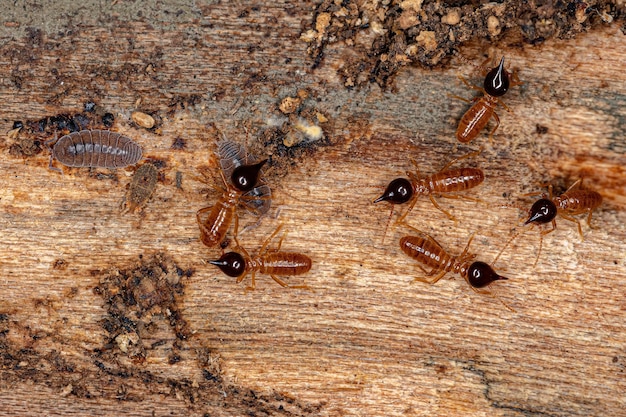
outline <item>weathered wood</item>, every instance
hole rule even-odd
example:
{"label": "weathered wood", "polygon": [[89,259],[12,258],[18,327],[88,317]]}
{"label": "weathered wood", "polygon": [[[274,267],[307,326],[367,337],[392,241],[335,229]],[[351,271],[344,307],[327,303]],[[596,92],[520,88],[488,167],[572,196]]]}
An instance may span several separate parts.
{"label": "weathered wood", "polygon": [[[66,169],[64,175],[48,170],[48,153],[18,158],[8,152],[15,139],[5,139],[0,162],[2,219],[0,266],[0,415],[121,415],[439,415],[618,415],[624,408],[626,240],[625,134],[626,82],[623,65],[626,40],[614,25],[565,41],[549,41],[540,46],[488,51],[494,56],[505,55],[525,83],[503,97],[512,114],[499,108],[501,124],[490,145],[486,132],[466,147],[454,140],[456,123],[468,105],[447,95],[473,96],[456,77],[461,74],[479,82],[470,65],[454,61],[451,69],[431,71],[407,68],[396,77],[394,91],[383,92],[376,86],[348,92],[334,70],[343,64],[347,49],[337,44],[327,48],[324,65],[313,72],[300,35],[302,20],[310,21],[310,7],[266,7],[244,16],[232,5],[204,9],[199,23],[182,23],[166,30],[139,23],[120,22],[116,29],[80,26],[64,37],[44,34],[2,45],[2,131],[9,131],[14,120],[35,120],[55,114],[80,112],[88,99],[116,115],[115,130],[140,142],[146,155],[164,162],[155,194],[140,214],[122,214],[118,209],[133,171]],[[532,267],[539,241],[537,229],[521,235],[495,266],[511,279],[497,284],[498,295],[516,311],[508,311],[497,300],[473,293],[459,277],[432,285],[411,282],[422,271],[398,249],[398,238],[412,231],[393,227],[381,243],[390,208],[371,204],[390,180],[413,168],[409,158],[415,158],[422,173],[434,173],[449,160],[484,145],[483,154],[466,162],[483,168],[488,179],[470,195],[483,201],[440,200],[459,220],[456,225],[421,198],[407,221],[430,234],[453,253],[460,253],[472,232],[477,232],[471,249],[491,262],[524,214],[510,205],[528,207],[533,200],[521,194],[544,190],[538,185],[547,181],[562,189],[583,175],[586,187],[599,191],[605,199],[581,241],[575,225],[558,218],[558,230],[546,236],[537,269]],[[282,289],[268,277],[257,276],[257,291],[249,292],[206,262],[221,252],[201,245],[194,212],[218,198],[212,184],[199,181],[207,165],[216,173],[212,156],[218,136],[213,125],[230,139],[246,143],[257,155],[271,157],[272,168],[266,177],[274,192],[272,212],[242,234],[239,241],[253,252],[279,223],[289,230],[282,249],[306,253],[315,261],[311,273],[287,281],[312,286],[312,291]],[[283,97],[294,97],[304,89],[303,118],[320,112],[327,120],[320,146],[284,148],[282,136],[299,132],[294,118],[278,130],[270,126],[287,118],[277,109]],[[123,313],[139,322],[140,348],[131,345],[134,331],[110,333],[106,325]],[[133,126],[129,116],[136,109],[159,117],[156,131]],[[114,294],[132,285],[135,304],[124,305]],[[484,44],[463,49],[463,55],[481,63]],[[247,213],[240,218],[244,225],[257,221]],[[172,145],[177,137],[186,140],[185,149]],[[182,173],[182,188],[176,188],[176,172]]]}

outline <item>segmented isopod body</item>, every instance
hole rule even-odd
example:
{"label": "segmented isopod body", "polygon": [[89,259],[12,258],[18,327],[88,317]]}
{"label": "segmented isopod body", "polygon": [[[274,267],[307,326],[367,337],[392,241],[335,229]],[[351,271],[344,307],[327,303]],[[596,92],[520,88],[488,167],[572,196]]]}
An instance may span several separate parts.
{"label": "segmented isopod body", "polygon": [[57,140],[48,141],[45,145],[55,142],[51,149],[50,169],[61,170],[52,166],[53,160],[57,160],[64,165],[71,167],[87,167],[120,168],[135,164],[142,158],[142,148],[131,139],[118,133],[104,130],[83,130],[78,132],[74,132],[64,136]]}

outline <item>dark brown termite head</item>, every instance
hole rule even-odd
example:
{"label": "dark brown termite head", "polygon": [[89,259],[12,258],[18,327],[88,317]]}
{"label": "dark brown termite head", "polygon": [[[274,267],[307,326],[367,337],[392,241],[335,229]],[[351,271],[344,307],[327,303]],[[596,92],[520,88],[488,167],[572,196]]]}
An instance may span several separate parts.
{"label": "dark brown termite head", "polygon": [[408,179],[404,178],[397,178],[390,182],[382,196],[373,201],[376,203],[383,201],[387,201],[393,204],[402,204],[408,202],[412,197],[414,193],[413,187],[411,183]]}
{"label": "dark brown termite head", "polygon": [[543,224],[551,222],[556,217],[557,213],[557,209],[555,204],[550,200],[546,198],[541,198],[534,203],[531,207],[528,220],[525,222],[525,226],[531,223]]}
{"label": "dark brown termite head", "polygon": [[250,165],[242,165],[234,169],[231,176],[231,180],[234,186],[239,190],[243,192],[249,191],[253,189],[257,184],[260,174],[260,172],[263,166],[268,160],[266,159],[258,163]]}
{"label": "dark brown termite head", "polygon": [[501,276],[494,271],[487,263],[476,261],[469,266],[467,270],[467,279],[470,285],[475,288],[482,288],[487,286],[493,282],[499,280],[507,280],[508,278]]}
{"label": "dark brown termite head", "polygon": [[502,57],[500,64],[489,71],[486,76],[484,82],[484,89],[486,93],[492,96],[496,97],[500,97],[504,95],[508,90],[510,86],[509,74],[504,68],[504,57]]}
{"label": "dark brown termite head", "polygon": [[240,254],[236,252],[229,252],[222,255],[219,259],[215,260],[210,260],[209,263],[218,267],[227,275],[231,277],[239,277],[245,273],[246,263],[244,257]]}

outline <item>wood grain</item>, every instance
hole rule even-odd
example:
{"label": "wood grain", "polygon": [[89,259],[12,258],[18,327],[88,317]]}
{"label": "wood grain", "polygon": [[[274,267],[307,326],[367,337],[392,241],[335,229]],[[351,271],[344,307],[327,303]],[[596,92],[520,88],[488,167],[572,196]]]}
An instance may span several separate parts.
{"label": "wood grain", "polygon": [[[485,51],[496,57],[504,54],[525,83],[504,96],[511,113],[499,109],[501,124],[491,144],[485,133],[466,147],[456,143],[453,132],[468,104],[447,95],[474,95],[456,77],[460,74],[480,83],[471,65],[453,60],[449,70],[404,69],[390,92],[374,87],[347,91],[336,73],[349,51],[340,44],[327,50],[323,67],[311,72],[305,44],[298,39],[302,20],[310,18],[311,7],[297,5],[285,12],[279,4],[242,17],[233,5],[203,9],[202,19],[167,30],[140,23],[117,22],[116,28],[80,26],[65,36],[40,35],[4,43],[1,56],[3,109],[0,130],[9,131],[14,120],[35,120],[55,114],[79,112],[89,99],[117,115],[113,129],[138,141],[147,156],[165,162],[155,194],[142,213],[122,215],[118,209],[133,171],[66,169],[64,176],[49,170],[47,153],[17,159],[7,151],[14,140],[5,137],[1,162],[0,328],[0,416],[31,415],[34,409],[47,415],[365,415],[572,416],[619,415],[626,406],[625,397],[626,187],[625,183],[626,83],[623,66],[626,39],[616,25],[566,40],[506,49],[469,46],[461,52],[479,64]],[[510,312],[495,299],[473,293],[459,277],[432,285],[411,282],[422,271],[398,249],[398,239],[411,230],[391,227],[382,243],[389,207],[370,204],[391,180],[412,168],[413,157],[424,174],[434,173],[450,159],[483,146],[483,153],[466,163],[483,168],[487,180],[470,195],[482,201],[438,200],[460,220],[452,223],[425,199],[419,201],[407,221],[430,234],[453,253],[460,253],[472,232],[477,232],[471,250],[490,263],[518,225],[532,199],[522,194],[543,190],[538,184],[550,182],[562,190],[583,175],[586,186],[601,193],[605,200],[581,240],[574,224],[559,219],[557,232],[546,235],[538,267],[532,268],[539,241],[537,229],[520,235],[495,266],[511,280],[497,284],[497,295],[516,311]],[[257,276],[257,291],[249,292],[206,262],[220,254],[201,245],[194,212],[218,198],[212,184],[200,180],[207,167],[217,173],[213,155],[217,134],[213,126],[259,155],[271,158],[272,168],[265,177],[275,193],[271,213],[240,236],[240,243],[254,252],[279,223],[288,231],[282,249],[305,253],[315,261],[310,274],[289,279],[289,283],[310,285],[312,291],[282,289],[268,277]],[[166,281],[178,269],[192,271],[191,277],[179,276],[183,292],[140,312],[142,361],[125,353],[103,324],[112,313],[101,291],[107,279],[130,276],[148,265],[164,265]],[[296,97],[299,90],[307,91],[301,114],[325,116],[323,140],[300,147],[280,147],[281,135],[295,126],[277,109],[284,96]],[[133,125],[129,116],[135,109],[160,116],[159,130],[146,130]],[[187,324],[185,337],[177,336],[173,322]],[[187,141],[184,149],[171,148],[176,137]],[[243,225],[255,224],[254,216],[242,214]],[[176,188],[176,172],[182,173],[182,188]]]}

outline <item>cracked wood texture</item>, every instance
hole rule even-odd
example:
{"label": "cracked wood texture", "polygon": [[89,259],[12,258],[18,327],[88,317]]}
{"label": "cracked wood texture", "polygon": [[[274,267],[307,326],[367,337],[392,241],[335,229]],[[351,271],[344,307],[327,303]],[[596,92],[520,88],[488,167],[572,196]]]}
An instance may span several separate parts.
{"label": "cracked wood texture", "polygon": [[[113,12],[126,2],[103,3],[108,19],[79,24],[66,13],[62,30],[5,21],[0,60],[2,76],[0,130],[7,133],[17,119],[28,125],[16,136],[4,136],[0,163],[2,220],[0,270],[0,416],[204,415],[373,416],[429,415],[502,416],[582,416],[619,415],[625,408],[626,327],[625,190],[626,76],[623,70],[626,38],[618,26],[607,24],[568,40],[549,40],[538,46],[477,43],[460,49],[463,56],[441,69],[403,68],[387,92],[374,85],[347,91],[336,71],[354,51],[340,42],[327,49],[321,67],[313,70],[300,34],[313,20],[314,5],[273,2],[259,7],[225,4],[198,6],[188,13],[168,10],[175,22],[153,21],[154,9],[134,11],[139,20],[125,20]],[[371,204],[390,180],[419,165],[421,175],[436,173],[447,161],[481,147],[482,153],[459,164],[483,168],[486,182],[466,195],[480,200],[439,199],[439,204],[458,219],[453,223],[422,197],[406,221],[437,239],[451,253],[460,254],[472,232],[477,232],[470,251],[490,263],[521,222],[534,197],[523,196],[551,183],[560,191],[584,175],[584,186],[602,193],[605,200],[579,238],[576,225],[557,217],[558,230],[545,236],[539,263],[533,267],[539,244],[538,229],[523,232],[502,255],[494,268],[510,278],[495,285],[498,297],[515,311],[508,310],[497,299],[474,293],[459,276],[430,285],[412,281],[425,273],[399,250],[398,239],[415,231],[391,225],[382,242],[390,207]],[[260,220],[241,211],[239,243],[253,253],[280,223],[288,232],[281,249],[306,253],[315,262],[309,274],[286,279],[292,285],[310,285],[310,290],[281,288],[268,277],[257,273],[257,290],[245,291],[249,278],[239,285],[206,262],[220,256],[220,251],[202,246],[194,213],[219,197],[215,142],[221,135],[243,144],[259,157],[271,158],[265,180],[273,189],[272,211]],[[49,126],[38,136],[32,122],[55,115],[80,113],[90,100],[103,110],[84,114],[98,124],[104,111],[116,116],[112,129],[133,138],[159,170],[159,184],[142,211],[121,214],[120,206],[134,170],[64,169],[63,175],[48,169],[48,153],[39,144],[54,135]],[[468,146],[455,143],[456,123],[469,105],[449,95],[471,98],[476,92],[461,84],[456,75],[481,83],[475,68],[486,56],[505,56],[524,83],[503,97],[511,112],[498,108],[501,124],[490,144],[485,131]],[[154,115],[158,126],[147,131],[130,120],[134,110]],[[310,123],[322,127],[323,139],[303,135]],[[286,96],[298,104],[299,117],[283,115],[290,110]],[[96,20],[104,11],[90,4]]]}

